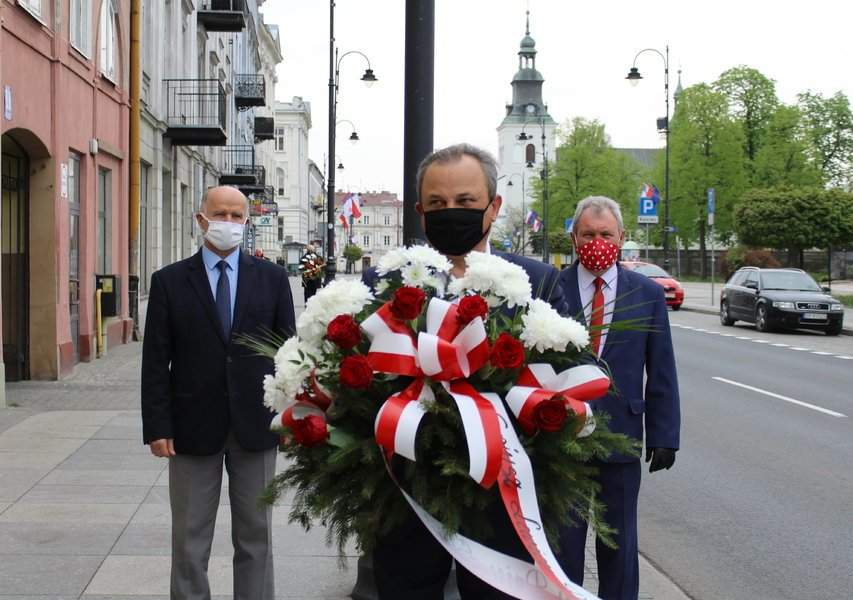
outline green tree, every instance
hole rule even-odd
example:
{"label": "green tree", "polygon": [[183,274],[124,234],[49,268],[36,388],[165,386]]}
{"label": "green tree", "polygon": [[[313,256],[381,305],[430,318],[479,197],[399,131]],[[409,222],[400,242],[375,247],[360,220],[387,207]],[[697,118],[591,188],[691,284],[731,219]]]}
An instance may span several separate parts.
{"label": "green tree", "polygon": [[[565,219],[572,218],[578,201],[590,195],[605,195],[617,201],[622,208],[626,220],[632,215],[636,220],[637,200],[643,179],[643,167],[636,159],[614,149],[603,125],[598,121],[577,117],[558,128],[557,160],[549,165],[548,189],[549,193],[548,222],[549,239],[564,232]],[[542,180],[532,180],[534,195],[541,199],[542,187]],[[534,209],[542,215],[541,200],[533,202]]]}
{"label": "green tree", "polygon": [[[499,220],[494,226],[494,235],[490,238],[490,242],[493,248],[502,251],[508,251],[517,254],[524,254],[523,244],[527,245],[527,234],[530,232],[525,229],[530,227],[524,224],[524,216],[521,207],[514,206],[510,207],[504,202],[500,212],[505,215],[505,218]],[[504,244],[505,239],[510,239],[510,247],[507,249]]]}
{"label": "green tree", "polygon": [[730,113],[741,125],[744,136],[744,151],[750,163],[755,160],[762,145],[764,134],[779,104],[775,89],[775,81],[763,75],[757,70],[743,65],[724,71],[713,85],[714,90],[725,95],[728,99]]}
{"label": "green tree", "polygon": [[[712,187],[716,191],[715,214],[715,228],[722,241],[729,241],[732,228],[732,210],[748,185],[743,151],[744,137],[742,126],[730,116],[727,97],[706,84],[699,84],[683,90],[671,123],[670,142],[670,177],[669,198],[663,199],[670,203],[669,211],[671,224],[678,227],[678,234],[685,246],[697,242],[704,247],[707,212],[707,190]],[[663,181],[664,162],[660,159],[654,167],[655,181]],[[658,213],[663,215],[664,207],[659,206]]]}
{"label": "green tree", "polygon": [[850,189],[851,185],[851,163],[853,163],[853,115],[848,98],[841,91],[829,98],[825,98],[819,93],[805,92],[798,95],[798,105],[802,114],[810,156],[819,170],[824,174],[824,180],[828,185]]}
{"label": "green tree", "polygon": [[781,188],[754,190],[747,192],[735,211],[735,227],[738,237],[744,244],[754,247],[764,246],[779,249],[795,250],[800,253],[802,266],[802,251],[811,248],[830,249],[842,247],[853,242],[853,194],[837,189],[811,188]]}
{"label": "green tree", "polygon": [[780,105],[767,125],[762,144],[755,157],[753,171],[753,185],[759,188],[784,187],[798,187],[821,186],[823,182],[823,175],[814,162],[809,160],[809,144],[804,135],[802,114],[796,106]]}

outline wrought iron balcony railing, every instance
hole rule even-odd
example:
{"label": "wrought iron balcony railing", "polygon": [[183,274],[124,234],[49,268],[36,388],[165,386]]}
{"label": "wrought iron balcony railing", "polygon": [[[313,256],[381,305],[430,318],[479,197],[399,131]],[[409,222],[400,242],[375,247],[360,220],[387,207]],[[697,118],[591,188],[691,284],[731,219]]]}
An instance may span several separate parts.
{"label": "wrought iron balcony railing", "polygon": [[223,86],[217,79],[164,79],[166,96],[166,117],[167,129],[164,136],[171,139],[173,145],[189,145],[212,146],[225,145],[227,139],[225,128],[227,115],[226,96]]}
{"label": "wrought iron balcony railing", "polygon": [[254,122],[254,135],[255,143],[274,139],[274,117],[255,117]]}
{"label": "wrought iron balcony railing", "polygon": [[235,74],[234,79],[234,92],[235,104],[238,109],[242,111],[255,106],[266,106],[265,91],[265,77],[261,74]]}
{"label": "wrought iron balcony railing", "polygon": [[219,181],[220,185],[234,185],[247,195],[263,192],[265,185],[265,168],[255,162],[254,146],[249,145],[224,146],[222,153],[223,164]]}

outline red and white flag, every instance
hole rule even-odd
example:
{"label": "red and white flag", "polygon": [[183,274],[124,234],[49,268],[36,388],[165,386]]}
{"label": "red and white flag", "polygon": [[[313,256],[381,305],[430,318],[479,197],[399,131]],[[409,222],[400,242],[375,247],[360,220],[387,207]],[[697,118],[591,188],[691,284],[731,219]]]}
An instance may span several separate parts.
{"label": "red and white flag", "polygon": [[361,218],[360,205],[360,199],[358,194],[348,193],[344,198],[342,202],[343,215],[347,217],[351,216],[355,219]]}

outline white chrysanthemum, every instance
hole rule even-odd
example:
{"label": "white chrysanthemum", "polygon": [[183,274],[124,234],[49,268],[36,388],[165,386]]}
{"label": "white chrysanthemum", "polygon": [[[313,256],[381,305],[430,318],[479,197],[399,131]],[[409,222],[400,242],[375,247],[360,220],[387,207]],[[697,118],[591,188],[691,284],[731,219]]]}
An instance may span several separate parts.
{"label": "white chrysanthemum", "polygon": [[427,286],[427,280],[431,277],[430,272],[424,264],[416,263],[412,263],[403,267],[400,271],[402,280],[404,285],[411,286],[423,289]]}
{"label": "white chrysanthemum", "polygon": [[539,351],[554,350],[562,353],[570,343],[579,351],[589,343],[589,335],[587,330],[579,323],[570,318],[563,317],[546,302],[539,299],[535,299],[529,302],[527,313],[522,316],[523,329],[519,337],[525,347]]}
{"label": "white chrysanthemum", "polygon": [[[408,267],[416,267],[433,274],[440,272],[445,273],[450,271],[451,265],[445,257],[429,246],[420,245],[409,247],[395,248],[378,259],[377,266],[377,272],[381,277],[395,271],[402,271]],[[419,281],[424,280],[420,277]]]}
{"label": "white chrysanthemum", "polygon": [[336,316],[345,314],[352,315],[357,314],[373,299],[373,295],[368,287],[360,281],[352,279],[336,279],[316,293],[307,303],[305,309],[296,321],[298,336],[310,345],[316,347],[320,346],[325,335],[328,325]]}
{"label": "white chrysanthemum", "polygon": [[296,396],[314,365],[312,356],[316,355],[317,349],[305,344],[296,337],[291,337],[279,348],[274,359],[275,369],[275,376],[266,375],[264,379],[264,404],[272,410],[279,413],[283,411],[294,402]]}
{"label": "white chrysanthemum", "polygon": [[466,257],[466,271],[464,276],[451,282],[448,288],[449,292],[457,296],[461,296],[468,292],[476,292],[483,296],[492,307],[505,304],[510,308],[527,304],[531,298],[531,289],[528,275],[521,266],[509,262],[495,255],[478,252],[471,252]]}

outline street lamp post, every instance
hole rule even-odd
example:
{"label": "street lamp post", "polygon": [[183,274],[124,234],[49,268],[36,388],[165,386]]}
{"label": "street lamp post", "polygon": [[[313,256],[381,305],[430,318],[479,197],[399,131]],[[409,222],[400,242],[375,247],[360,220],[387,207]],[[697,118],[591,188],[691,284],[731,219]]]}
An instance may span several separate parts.
{"label": "street lamp post", "polygon": [[[548,161],[546,141],[546,130],[544,118],[526,120],[522,126],[522,131],[516,138],[522,141],[531,140],[533,137],[525,133],[524,129],[529,122],[533,122],[539,124],[541,129],[541,139],[543,162],[543,168],[540,174],[543,184],[543,203],[542,207],[543,213],[543,263],[550,264],[549,258],[548,241]],[[533,163],[529,162],[527,167],[533,167]]]}
{"label": "street lamp post", "polygon": [[521,188],[522,208],[522,221],[521,233],[522,239],[521,250],[521,254],[524,255],[526,247],[525,230],[526,223],[524,223],[525,215],[525,184],[524,173],[516,172],[508,175],[507,187],[513,187],[512,179],[515,175],[521,177],[521,182],[522,190]]}
{"label": "street lamp post", "polygon": [[642,77],[636,66],[637,59],[643,52],[653,52],[662,58],[664,65],[664,83],[666,114],[662,128],[658,120],[658,130],[663,132],[665,136],[665,181],[663,202],[664,206],[664,223],[663,238],[664,260],[663,269],[670,272],[669,253],[669,235],[670,231],[669,210],[669,165],[670,151],[669,136],[670,132],[669,117],[670,113],[669,106],[669,77],[668,73],[669,49],[667,44],[665,48],[665,55],[655,48],[647,48],[640,51],[636,54],[631,68],[626,78],[635,87]]}
{"label": "street lamp post", "polygon": [[[367,62],[367,68],[361,80],[369,87],[377,81],[367,56],[356,50],[346,52],[339,57],[335,44],[334,25],[334,16],[335,0],[330,0],[330,25],[329,84],[328,147],[327,159],[330,165],[327,171],[327,215],[326,282],[332,281],[335,277],[337,269],[334,248],[334,226],[335,174],[331,166],[335,157],[337,96],[339,85],[339,72],[341,60],[351,54],[360,54]],[[353,134],[349,138],[353,141],[357,141],[358,137],[353,126]]]}

